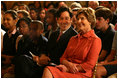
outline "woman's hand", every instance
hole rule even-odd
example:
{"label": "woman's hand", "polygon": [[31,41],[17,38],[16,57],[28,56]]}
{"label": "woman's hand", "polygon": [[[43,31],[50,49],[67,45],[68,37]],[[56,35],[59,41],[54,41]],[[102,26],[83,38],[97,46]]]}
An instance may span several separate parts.
{"label": "woman's hand", "polygon": [[58,65],[56,66],[60,71],[64,72],[68,72],[68,70],[66,66],[64,65]]}
{"label": "woman's hand", "polygon": [[68,66],[67,67],[69,71],[69,72],[73,73],[77,73],[78,72],[78,68],[77,68],[76,64],[69,62],[68,61]]}
{"label": "woman's hand", "polygon": [[70,73],[77,73],[78,72],[78,68],[77,68],[76,64],[70,62],[66,60],[64,60],[63,59],[62,64],[65,65]]}

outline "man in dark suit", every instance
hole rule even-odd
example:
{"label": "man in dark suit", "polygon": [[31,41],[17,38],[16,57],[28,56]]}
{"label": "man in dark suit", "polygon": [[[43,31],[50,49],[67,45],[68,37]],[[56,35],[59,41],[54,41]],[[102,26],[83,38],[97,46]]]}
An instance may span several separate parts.
{"label": "man in dark suit", "polygon": [[51,60],[51,62],[56,63],[54,64],[59,64],[59,60],[62,55],[64,52],[71,37],[77,35],[77,32],[73,29],[71,25],[72,19],[72,14],[69,9],[70,8],[62,7],[57,11],[57,22],[59,26],[59,30],[55,32],[52,33],[49,39],[48,44],[48,50],[49,56]]}

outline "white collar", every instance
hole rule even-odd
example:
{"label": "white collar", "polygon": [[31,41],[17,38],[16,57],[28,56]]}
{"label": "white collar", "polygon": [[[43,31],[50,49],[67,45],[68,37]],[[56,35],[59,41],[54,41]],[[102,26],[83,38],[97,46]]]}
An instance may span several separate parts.
{"label": "white collar", "polygon": [[11,37],[11,35],[16,33],[16,28],[11,32],[8,31],[8,36]]}
{"label": "white collar", "polygon": [[[63,31],[62,32],[64,34],[71,26],[67,29],[67,30]],[[61,30],[59,31],[61,32]]]}

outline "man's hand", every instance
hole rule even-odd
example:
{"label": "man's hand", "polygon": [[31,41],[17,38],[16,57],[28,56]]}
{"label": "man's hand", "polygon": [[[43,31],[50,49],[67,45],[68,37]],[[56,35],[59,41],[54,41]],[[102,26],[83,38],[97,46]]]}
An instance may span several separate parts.
{"label": "man's hand", "polygon": [[39,56],[33,56],[33,61],[35,61],[38,65],[40,61],[39,60]]}
{"label": "man's hand", "polygon": [[47,56],[43,54],[39,57],[40,56],[33,56],[33,60],[39,65],[47,65],[48,63],[49,60],[50,62],[50,58]]}
{"label": "man's hand", "polygon": [[50,62],[50,58],[44,54],[42,54],[39,59],[40,62],[38,63],[42,65],[47,65],[48,63],[49,60]]}

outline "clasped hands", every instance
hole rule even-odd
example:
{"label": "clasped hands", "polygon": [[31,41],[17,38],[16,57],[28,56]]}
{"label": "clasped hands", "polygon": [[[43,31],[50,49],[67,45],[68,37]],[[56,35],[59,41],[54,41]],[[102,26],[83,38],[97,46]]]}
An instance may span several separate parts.
{"label": "clasped hands", "polygon": [[73,63],[69,62],[68,61],[68,65],[60,65],[56,66],[57,68],[63,72],[67,72],[75,74],[75,73],[80,72],[84,72],[83,68],[78,64]]}

